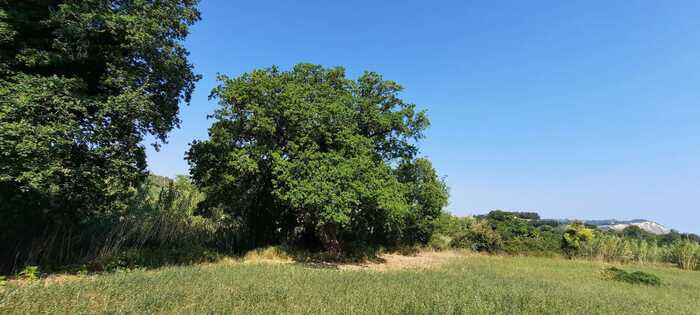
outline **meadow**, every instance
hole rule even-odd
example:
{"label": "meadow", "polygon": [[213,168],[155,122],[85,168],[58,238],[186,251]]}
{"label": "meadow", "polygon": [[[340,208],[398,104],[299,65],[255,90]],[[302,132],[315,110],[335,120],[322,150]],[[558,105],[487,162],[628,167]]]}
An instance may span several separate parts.
{"label": "meadow", "polygon": [[271,263],[249,263],[225,260],[214,263],[112,273],[88,277],[46,280],[29,283],[11,282],[0,289],[0,314],[36,314],[40,313],[63,314],[127,314],[142,313],[175,314],[231,313],[238,314],[533,314],[699,314],[700,273],[657,265],[622,265],[625,270],[650,272],[661,277],[662,286],[633,285],[607,279],[603,272],[609,264],[596,261],[549,258],[471,254],[432,257],[429,253],[427,257],[396,257],[370,266],[296,263],[290,261]]}

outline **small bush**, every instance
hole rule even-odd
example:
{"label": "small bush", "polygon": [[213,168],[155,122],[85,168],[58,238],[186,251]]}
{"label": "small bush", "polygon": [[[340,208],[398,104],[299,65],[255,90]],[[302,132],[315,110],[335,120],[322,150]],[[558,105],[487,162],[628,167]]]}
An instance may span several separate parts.
{"label": "small bush", "polygon": [[5,286],[7,281],[6,277],[4,276],[0,276],[0,286]]}
{"label": "small bush", "polygon": [[88,269],[87,265],[84,264],[80,266],[76,273],[76,275],[81,276],[79,277],[84,277],[88,275]]}
{"label": "small bush", "polygon": [[501,250],[503,246],[503,242],[501,236],[489,226],[489,225],[482,221],[476,221],[470,226],[468,231],[457,236],[451,241],[450,246],[460,248],[468,248],[477,251],[496,252]]}
{"label": "small bush", "polygon": [[244,260],[248,261],[271,260],[285,261],[291,259],[290,255],[288,255],[287,250],[279,246],[270,246],[263,248],[258,248],[247,252],[244,256]]}
{"label": "small bush", "polygon": [[434,233],[431,237],[430,241],[428,242],[428,246],[433,249],[436,250],[445,250],[449,248],[451,240],[453,240],[451,238],[445,235],[438,233]]}
{"label": "small bush", "polygon": [[34,281],[39,279],[40,272],[39,271],[39,267],[37,266],[26,266],[25,268],[20,271],[17,275],[18,278],[23,280]]}
{"label": "small bush", "polygon": [[572,257],[577,254],[581,251],[582,247],[590,241],[593,237],[593,231],[585,226],[584,224],[576,222],[570,225],[565,232],[562,237],[561,244],[561,249],[567,256]]}
{"label": "small bush", "polygon": [[611,267],[606,270],[606,274],[613,280],[634,284],[641,284],[655,286],[661,286],[661,281],[659,277],[655,275],[649,273],[638,271],[633,272],[629,272],[615,267]]}

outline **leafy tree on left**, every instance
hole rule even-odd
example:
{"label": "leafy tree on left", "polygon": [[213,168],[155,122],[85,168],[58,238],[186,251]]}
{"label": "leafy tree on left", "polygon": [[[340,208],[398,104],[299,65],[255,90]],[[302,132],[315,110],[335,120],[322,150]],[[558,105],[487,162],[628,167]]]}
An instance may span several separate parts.
{"label": "leafy tree on left", "polygon": [[154,136],[157,145],[165,141],[169,131],[178,126],[179,103],[190,101],[195,82],[199,79],[188,60],[188,53],[180,43],[188,34],[189,27],[201,17],[196,8],[197,0],[84,0],[64,1],[42,0],[0,0],[0,253],[3,258],[27,241],[45,234],[49,230],[64,230],[99,218],[120,215],[125,211],[128,198],[146,175],[144,136]]}

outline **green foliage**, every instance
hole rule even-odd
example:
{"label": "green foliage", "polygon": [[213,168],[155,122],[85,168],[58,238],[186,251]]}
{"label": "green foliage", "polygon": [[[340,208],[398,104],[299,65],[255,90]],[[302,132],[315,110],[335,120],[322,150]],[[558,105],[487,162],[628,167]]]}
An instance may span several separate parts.
{"label": "green foliage", "polygon": [[467,231],[455,236],[450,245],[453,247],[462,248],[468,248],[477,251],[496,252],[502,249],[503,243],[501,235],[494,230],[489,224],[481,220],[474,220]]}
{"label": "green foliage", "polygon": [[539,214],[532,212],[510,212],[499,210],[494,210],[483,216],[478,216],[485,220],[498,234],[502,240],[501,249],[507,253],[512,254],[526,254],[550,256],[556,255],[559,252],[561,233],[553,229],[559,225],[556,221],[551,221],[541,220]]}
{"label": "green foliage", "polygon": [[431,237],[431,238],[427,245],[431,248],[435,250],[445,250],[450,248],[450,244],[452,240],[450,237],[439,233],[434,233]]}
{"label": "green foliage", "polygon": [[442,208],[447,203],[447,190],[444,183],[436,174],[428,160],[416,158],[417,148],[413,140],[420,139],[429,122],[424,113],[415,111],[415,105],[406,103],[397,96],[402,87],[394,82],[384,80],[377,73],[365,73],[356,81],[346,79],[343,68],[326,69],[316,65],[299,64],[290,72],[281,71],[275,67],[246,74],[236,78],[220,77],[222,84],[213,90],[212,95],[221,104],[212,117],[216,120],[209,130],[209,140],[194,142],[187,155],[193,180],[206,194],[201,211],[210,217],[221,216],[252,246],[289,242],[336,252],[346,250],[353,243],[393,245],[404,243],[427,243]]}
{"label": "green foliage", "polygon": [[647,239],[629,238],[617,233],[603,232],[599,232],[593,240],[583,245],[578,254],[590,258],[627,263],[631,262],[640,263],[656,263],[665,262],[675,264],[684,269],[696,269],[700,260],[700,244],[688,239],[680,239],[671,244],[662,243],[665,236],[654,237]]}
{"label": "green foliage", "polygon": [[[113,266],[139,266],[150,267],[165,264],[178,264],[201,261],[209,261],[215,250],[219,223],[211,219],[200,216],[194,213],[197,204],[203,199],[203,195],[193,186],[187,177],[179,176],[174,180],[164,177],[150,175],[128,202],[128,214],[117,218],[104,219],[79,230],[58,230],[46,242],[35,245],[31,260],[40,263],[43,270],[64,269],[66,261],[76,264],[88,266],[90,270],[100,270],[109,269]],[[72,255],[56,262],[52,253],[68,253]],[[81,243],[80,251],[69,246]]]}
{"label": "green foliage", "polygon": [[525,218],[539,218],[539,215],[531,213],[506,212],[499,210],[495,210],[490,212],[484,217],[494,230],[496,230],[504,239],[509,240],[524,237],[531,237],[536,236],[537,232],[530,219]]}
{"label": "green foliage", "polygon": [[150,175],[147,181],[139,189],[130,206],[130,216],[121,218],[121,225],[129,228],[136,238],[135,242],[142,244],[154,243],[161,244],[204,244],[212,239],[216,229],[216,223],[194,213],[196,207],[204,198],[203,194],[193,186],[187,177],[179,176],[174,180],[157,176]]}
{"label": "green foliage", "polygon": [[[145,149],[141,142],[149,135],[161,142],[165,141],[168,132],[179,124],[178,113],[180,103],[189,101],[197,79],[181,42],[188,34],[188,27],[200,18],[194,0],[132,1],[46,1],[42,0],[4,1],[0,2],[0,201],[0,257],[12,258],[0,260],[0,269],[11,269],[13,263],[31,260],[31,253],[38,251],[33,244],[43,244],[56,235],[68,238],[70,233],[93,225],[98,221],[123,215],[128,211],[127,202],[145,176]],[[54,252],[47,246],[40,250],[57,260],[64,260],[73,254]],[[78,250],[85,246],[66,239]]]}
{"label": "green foliage", "polygon": [[77,275],[81,277],[85,277],[89,274],[88,266],[84,264],[82,266],[81,264],[76,272],[76,276]]}
{"label": "green foliage", "polygon": [[653,286],[661,286],[661,280],[658,276],[645,272],[640,271],[630,272],[614,267],[611,267],[605,270],[608,277],[613,280],[634,284],[641,284]]}
{"label": "green foliage", "polygon": [[582,246],[589,242],[593,237],[593,230],[586,228],[582,223],[572,223],[567,229],[564,233],[561,240],[561,248],[566,255],[570,257],[578,253]]}
{"label": "green foliage", "polygon": [[630,246],[632,254],[632,260],[638,263],[651,263],[660,261],[661,250],[660,249],[655,241],[635,240],[630,240]]}
{"label": "green foliage", "polygon": [[17,278],[24,280],[31,281],[35,281],[39,279],[40,274],[39,267],[37,266],[27,266],[20,270],[17,274]]}
{"label": "green foliage", "polygon": [[193,186],[187,177],[179,176],[174,180],[164,177],[152,175],[140,186],[129,206],[129,215],[121,217],[118,221],[107,223],[104,237],[106,241],[95,248],[97,255],[93,260],[94,269],[109,269],[115,266],[132,268],[136,266],[152,267],[161,264],[177,264],[200,261],[210,261],[211,250],[204,247],[215,240],[218,225],[215,221],[195,214],[196,205],[203,199],[203,195]]}
{"label": "green foliage", "polygon": [[582,255],[602,259],[608,261],[630,261],[633,255],[629,240],[623,238],[615,234],[605,233],[600,233],[589,242],[584,244],[582,244],[581,250],[577,253]]}
{"label": "green foliage", "polygon": [[7,280],[6,276],[0,276],[0,287],[5,286],[7,282]]}
{"label": "green foliage", "polygon": [[537,221],[541,219],[538,213],[534,212],[529,212],[509,211],[495,210],[486,215],[488,216],[486,217],[495,217],[514,216],[514,217],[530,221]]}
{"label": "green foliage", "polygon": [[409,201],[409,212],[406,217],[406,223],[401,240],[403,244],[426,244],[430,239],[436,227],[436,222],[443,213],[442,208],[448,204],[448,190],[446,184],[438,175],[429,160],[422,158],[412,160],[402,160],[396,172],[399,180],[406,187],[408,191],[405,196],[405,200]]}
{"label": "green foliage", "polygon": [[[633,228],[621,232],[593,230],[584,225],[575,223],[570,226],[565,226],[554,220],[543,220],[535,213],[510,212],[497,210],[481,216],[462,218],[444,212],[435,222],[437,235],[430,243],[432,248],[441,249],[444,239],[450,239],[450,246],[490,252],[502,252],[513,255],[550,256],[560,255],[585,257],[591,259],[613,262],[646,264],[663,263],[673,263],[684,269],[697,269],[700,261],[700,243],[695,242],[694,238],[675,232],[668,235],[656,235]],[[675,239],[674,243],[667,243],[669,239]],[[486,225],[491,229],[485,229]]]}
{"label": "green foliage", "polygon": [[92,262],[90,268],[97,271],[115,271],[157,267],[165,265],[178,265],[209,262],[215,261],[220,258],[219,254],[203,246],[185,244],[187,245],[163,245],[145,248],[135,248],[137,247],[126,248],[112,255],[98,258]]}
{"label": "green foliage", "polygon": [[700,245],[696,242],[689,240],[685,239],[674,242],[669,248],[668,257],[671,262],[677,264],[680,268],[688,270],[692,270],[700,267]]}
{"label": "green foliage", "polygon": [[468,231],[470,226],[474,223],[476,219],[472,217],[459,217],[451,214],[447,212],[442,212],[435,222],[435,232],[451,237],[464,233]]}
{"label": "green foliage", "polygon": [[436,221],[436,227],[435,231],[451,239],[451,246],[491,252],[502,251],[511,254],[528,254],[546,256],[553,256],[560,253],[560,246],[561,232],[554,228],[559,225],[546,221],[541,224],[538,214],[530,212],[508,212],[497,210],[491,212],[487,215],[474,217],[458,217],[444,212]]}
{"label": "green foliage", "polygon": [[653,239],[654,235],[648,232],[647,232],[638,226],[634,225],[631,225],[624,228],[621,233],[623,237],[631,239]]}
{"label": "green foliage", "polygon": [[546,231],[532,237],[522,237],[510,240],[503,241],[503,251],[509,254],[514,255],[552,256],[556,256],[561,254],[560,250],[561,234],[547,231]]}

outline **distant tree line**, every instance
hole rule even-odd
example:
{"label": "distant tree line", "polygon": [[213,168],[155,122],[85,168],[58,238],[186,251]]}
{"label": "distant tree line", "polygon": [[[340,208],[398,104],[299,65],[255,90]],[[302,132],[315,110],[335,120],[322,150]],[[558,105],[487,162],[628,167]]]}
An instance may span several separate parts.
{"label": "distant tree line", "polygon": [[672,263],[687,269],[700,268],[700,237],[694,234],[682,234],[672,230],[669,234],[655,235],[633,225],[627,227],[621,231],[603,230],[579,222],[563,223],[556,220],[540,219],[536,213],[510,212],[495,209],[487,214],[470,217],[458,217],[445,213],[438,221],[436,232],[430,242],[430,246],[437,249],[462,248],[493,253],[520,254],[551,256],[584,257],[622,262],[655,263]]}

